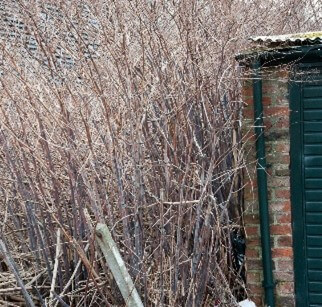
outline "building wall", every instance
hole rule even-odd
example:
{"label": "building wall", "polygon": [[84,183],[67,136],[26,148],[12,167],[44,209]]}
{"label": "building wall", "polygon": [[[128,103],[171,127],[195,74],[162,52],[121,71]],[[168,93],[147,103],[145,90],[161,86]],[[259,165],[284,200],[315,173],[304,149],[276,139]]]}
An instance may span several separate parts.
{"label": "building wall", "polygon": [[[289,151],[290,147],[289,130],[288,74],[286,66],[263,71],[263,99],[267,165],[271,239],[274,275],[276,286],[276,306],[294,306],[294,291],[293,260],[291,218],[290,187],[289,167],[290,161]],[[244,220],[246,231],[246,263],[248,294],[258,306],[263,306],[264,298],[262,284],[263,276],[261,260],[260,229],[257,197],[256,168],[256,160],[253,111],[252,82],[250,78],[244,82],[243,95],[245,105],[244,112],[244,120],[243,124],[246,168],[245,173],[245,207]]]}

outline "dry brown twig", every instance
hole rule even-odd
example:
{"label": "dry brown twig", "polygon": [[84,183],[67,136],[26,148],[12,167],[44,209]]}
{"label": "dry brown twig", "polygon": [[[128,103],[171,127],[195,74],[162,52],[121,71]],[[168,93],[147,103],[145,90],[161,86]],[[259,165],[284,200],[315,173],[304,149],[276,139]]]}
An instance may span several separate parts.
{"label": "dry brown twig", "polygon": [[[231,237],[236,234],[243,236],[242,213],[242,172],[249,172],[244,162],[244,144],[250,136],[241,137],[241,81],[234,55],[244,49],[249,35],[277,34],[315,30],[320,27],[321,2],[300,0],[154,1],[149,0],[121,1],[34,1],[20,0],[1,2],[0,15],[0,212],[1,228],[20,273],[25,288],[39,303],[76,305],[125,304],[110,273],[103,265],[93,242],[90,221],[106,223],[110,228],[145,306],[212,306],[220,302],[227,306],[234,306],[237,300],[245,296],[243,268],[234,268]],[[0,300],[15,304],[9,296],[20,295],[22,288],[13,274],[0,260]]]}

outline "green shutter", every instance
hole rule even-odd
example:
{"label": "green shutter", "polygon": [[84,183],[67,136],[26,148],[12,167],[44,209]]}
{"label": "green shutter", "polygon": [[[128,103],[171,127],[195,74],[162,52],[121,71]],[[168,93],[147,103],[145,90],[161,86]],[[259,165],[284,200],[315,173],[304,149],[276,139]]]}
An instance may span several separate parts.
{"label": "green shutter", "polygon": [[297,306],[322,306],[322,75],[321,64],[301,64],[294,72],[294,78],[290,83],[291,135],[291,193],[293,228],[294,256],[295,284],[296,298]]}

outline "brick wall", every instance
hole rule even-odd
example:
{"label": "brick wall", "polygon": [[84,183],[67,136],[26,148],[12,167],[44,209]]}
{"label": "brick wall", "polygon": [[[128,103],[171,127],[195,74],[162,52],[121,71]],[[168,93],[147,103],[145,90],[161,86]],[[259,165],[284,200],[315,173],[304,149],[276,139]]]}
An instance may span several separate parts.
{"label": "brick wall", "polygon": [[[268,183],[271,239],[274,275],[276,286],[276,306],[294,306],[293,258],[291,220],[290,188],[289,167],[290,160],[289,153],[289,113],[288,90],[288,73],[285,66],[262,71],[264,116]],[[254,140],[253,115],[252,80],[244,81],[243,96],[245,104],[243,128],[244,134],[245,158],[247,166],[245,173],[245,209],[244,218],[247,238],[246,261],[248,294],[258,306],[263,306],[263,291],[262,284],[263,276],[261,258],[259,219],[257,196],[256,169],[256,156]]]}

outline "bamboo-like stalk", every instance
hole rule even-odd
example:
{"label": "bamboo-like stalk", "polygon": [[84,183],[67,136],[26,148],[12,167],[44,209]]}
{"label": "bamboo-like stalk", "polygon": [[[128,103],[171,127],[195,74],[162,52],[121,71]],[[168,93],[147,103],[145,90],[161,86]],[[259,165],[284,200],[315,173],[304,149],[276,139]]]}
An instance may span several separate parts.
{"label": "bamboo-like stalk", "polygon": [[35,305],[31,297],[26,289],[24,284],[20,276],[15,263],[9,251],[6,246],[6,245],[2,239],[0,239],[0,251],[6,262],[11,271],[15,277],[15,278],[20,289],[19,289],[22,293],[25,299],[26,304],[31,307],[35,307]]}
{"label": "bamboo-like stalk", "polygon": [[[240,91],[242,82],[248,82],[247,76],[240,80],[240,67],[235,66],[234,55],[246,48],[245,41],[248,36],[268,32],[297,32],[320,26],[321,1],[288,0],[166,1],[137,0],[133,1],[96,0],[48,2],[44,1],[7,0],[0,10],[0,218],[2,230],[28,293],[41,303],[80,305],[122,305],[123,299],[118,287],[98,251],[89,220],[108,225],[116,245],[145,306],[154,305],[185,306],[195,305],[214,306],[220,301],[228,306],[236,306],[236,298],[243,298],[246,294],[244,279],[245,268],[234,269],[231,236],[235,232],[243,237],[242,204],[243,172],[251,177],[253,165],[244,165],[244,148],[251,138],[250,133],[241,138],[241,114],[243,103]],[[10,300],[10,294],[22,302],[21,287],[14,285],[16,278],[3,261],[0,265],[0,301]],[[56,258],[57,227],[61,229],[61,257]],[[56,293],[51,295],[51,283]]]}

